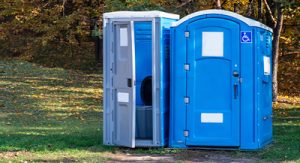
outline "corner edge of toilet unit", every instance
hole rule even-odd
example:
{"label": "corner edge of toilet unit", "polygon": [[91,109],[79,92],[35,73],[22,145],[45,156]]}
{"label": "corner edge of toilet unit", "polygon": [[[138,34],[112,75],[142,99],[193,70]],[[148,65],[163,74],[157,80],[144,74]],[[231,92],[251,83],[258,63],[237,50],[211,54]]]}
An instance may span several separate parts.
{"label": "corner edge of toilet unit", "polygon": [[204,10],[187,16],[176,22],[172,23],[171,32],[171,69],[170,82],[171,86],[170,93],[170,129],[169,146],[173,148],[207,147],[220,148],[232,148],[244,150],[254,150],[262,148],[272,142],[272,70],[271,66],[272,56],[272,29],[257,21],[242,16],[232,12],[221,10]]}
{"label": "corner edge of toilet unit", "polygon": [[169,111],[169,57],[170,29],[171,23],[179,19],[179,15],[156,11],[119,11],[117,12],[104,13],[103,18],[103,77],[103,88],[104,92],[103,101],[103,126],[104,130],[103,135],[103,143],[106,145],[132,147],[159,147],[167,145],[168,141]]}

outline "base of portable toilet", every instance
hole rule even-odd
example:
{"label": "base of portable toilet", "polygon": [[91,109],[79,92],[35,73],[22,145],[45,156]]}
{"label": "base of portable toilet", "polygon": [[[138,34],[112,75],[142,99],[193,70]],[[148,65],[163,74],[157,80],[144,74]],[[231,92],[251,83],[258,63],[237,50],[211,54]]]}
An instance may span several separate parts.
{"label": "base of portable toilet", "polygon": [[152,114],[152,106],[137,106],[136,109],[136,139],[147,140],[148,138],[148,140],[153,138],[153,134],[152,127],[153,129],[153,124],[152,119],[153,121]]}
{"label": "base of portable toilet", "polygon": [[178,15],[155,11],[136,12],[126,11],[104,13],[103,28],[103,36],[104,50],[103,55],[104,73],[103,88],[104,92],[103,103],[103,108],[104,124],[103,143],[106,145],[132,147],[159,147],[164,146],[168,143],[169,102],[169,51],[170,29],[171,23],[179,19]]}
{"label": "base of portable toilet", "polygon": [[272,29],[258,22],[229,11],[219,10],[204,10],[187,16],[172,24],[171,33],[171,74],[170,81],[171,85],[170,120],[170,129],[169,146],[173,148],[192,148],[196,147],[219,148],[232,148],[244,150],[253,150],[262,148],[272,141],[272,79],[271,66],[272,56],[271,52],[272,44]]}

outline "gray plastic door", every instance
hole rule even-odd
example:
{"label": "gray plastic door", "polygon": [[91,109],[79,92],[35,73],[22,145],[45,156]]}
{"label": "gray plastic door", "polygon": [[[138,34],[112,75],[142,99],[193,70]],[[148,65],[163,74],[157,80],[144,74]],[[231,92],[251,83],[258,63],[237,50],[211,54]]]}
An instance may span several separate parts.
{"label": "gray plastic door", "polygon": [[114,34],[113,48],[114,54],[114,63],[113,80],[113,84],[115,91],[115,104],[114,123],[115,121],[114,144],[116,145],[130,147],[135,147],[135,116],[136,112],[135,105],[135,58],[135,53],[133,39],[133,23],[128,21],[129,22],[117,22],[113,24]]}

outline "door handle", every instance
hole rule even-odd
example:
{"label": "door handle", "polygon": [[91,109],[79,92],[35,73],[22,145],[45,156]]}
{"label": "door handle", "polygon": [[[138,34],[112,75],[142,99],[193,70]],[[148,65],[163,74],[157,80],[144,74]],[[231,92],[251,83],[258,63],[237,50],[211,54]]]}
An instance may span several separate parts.
{"label": "door handle", "polygon": [[237,99],[238,93],[238,84],[234,84],[234,99]]}
{"label": "door handle", "polygon": [[129,78],[127,80],[127,85],[130,89],[132,86],[132,80],[133,79]]}
{"label": "door handle", "polygon": [[236,71],[234,71],[233,74],[234,77],[239,77],[239,73]]}

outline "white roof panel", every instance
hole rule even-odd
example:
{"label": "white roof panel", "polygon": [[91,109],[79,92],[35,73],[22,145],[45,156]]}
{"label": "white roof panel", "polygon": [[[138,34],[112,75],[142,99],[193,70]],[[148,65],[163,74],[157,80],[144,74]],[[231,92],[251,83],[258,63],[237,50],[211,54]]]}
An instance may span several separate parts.
{"label": "white roof panel", "polygon": [[249,18],[243,16],[236,13],[224,10],[216,9],[212,9],[210,10],[205,10],[193,13],[184,17],[178,21],[177,22],[173,22],[171,26],[175,27],[192,18],[203,15],[212,14],[217,14],[229,16],[233,17],[240,20],[244,22],[248,25],[250,26],[254,26],[262,28],[272,32],[274,31],[269,27],[259,22]]}
{"label": "white roof panel", "polygon": [[117,12],[112,12],[104,13],[103,17],[106,18],[148,18],[161,17],[173,19],[179,19],[180,17],[179,15],[175,14],[169,13],[158,11],[115,11]]}

